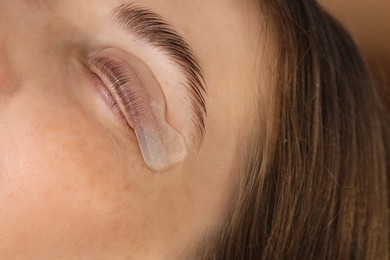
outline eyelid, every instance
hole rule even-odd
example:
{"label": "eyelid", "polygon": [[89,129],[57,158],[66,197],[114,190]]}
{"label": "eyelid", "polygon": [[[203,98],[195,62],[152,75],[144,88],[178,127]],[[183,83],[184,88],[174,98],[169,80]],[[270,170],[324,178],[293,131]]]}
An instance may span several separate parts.
{"label": "eyelid", "polygon": [[161,88],[152,73],[146,65],[135,57],[118,49],[108,48],[92,54],[88,59],[88,64],[92,72],[96,74],[102,81],[116,101],[121,111],[129,125],[133,128],[138,140],[140,149],[145,162],[150,169],[156,172],[161,172],[182,161],[187,157],[187,146],[184,137],[166,121],[166,101]]}

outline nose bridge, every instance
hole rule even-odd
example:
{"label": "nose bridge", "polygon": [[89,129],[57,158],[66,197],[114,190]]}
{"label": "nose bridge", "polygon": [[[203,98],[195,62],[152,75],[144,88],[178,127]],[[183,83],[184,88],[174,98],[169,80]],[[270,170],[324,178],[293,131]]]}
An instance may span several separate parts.
{"label": "nose bridge", "polygon": [[[68,61],[70,58],[65,56],[61,50],[58,50],[58,46],[54,46],[45,33],[41,35],[37,35],[27,44],[28,38],[23,42],[19,41],[14,43],[14,39],[5,43],[0,42],[0,96],[6,96],[10,97],[18,93],[33,93],[47,96],[54,93],[59,94],[64,93],[67,79]],[[41,33],[38,30],[37,34]]]}
{"label": "nose bridge", "polygon": [[[48,64],[45,69],[44,66],[49,62],[49,41],[44,38],[43,21],[35,22],[31,21],[31,17],[27,16],[25,20],[21,18],[19,12],[11,12],[0,20],[4,21],[0,26],[0,96],[6,96],[17,92],[32,79],[37,83],[37,79],[45,79],[51,74],[47,72],[47,68],[53,68],[55,64]],[[51,59],[52,63],[55,60]]]}
{"label": "nose bridge", "polygon": [[[32,55],[33,48],[30,49],[26,47],[24,50],[19,49],[15,50],[18,47],[11,47],[7,44],[0,43],[0,99],[5,98],[10,99],[14,96],[27,92],[32,93],[34,92],[39,93],[55,91],[58,91],[63,84],[63,75],[64,69],[59,59],[55,57],[51,57],[48,52],[36,50]],[[20,52],[17,54],[14,52]]]}
{"label": "nose bridge", "polygon": [[7,95],[8,95],[15,92],[17,88],[17,78],[13,68],[12,67],[9,57],[9,55],[6,49],[6,46],[3,41],[0,40],[0,97]]}
{"label": "nose bridge", "polygon": [[[80,93],[80,69],[77,54],[73,54],[68,42],[71,37],[66,31],[66,21],[58,22],[53,15],[37,12],[35,22],[30,14],[25,20],[21,19],[19,11],[15,14],[10,14],[5,18],[0,18],[6,22],[0,25],[0,137],[5,131],[14,132],[11,128],[20,129],[22,124],[27,127],[43,120],[41,115],[45,114],[47,119],[56,120],[63,117],[69,120],[68,114],[73,113],[87,114],[83,97]],[[30,111],[40,111],[34,114]]]}

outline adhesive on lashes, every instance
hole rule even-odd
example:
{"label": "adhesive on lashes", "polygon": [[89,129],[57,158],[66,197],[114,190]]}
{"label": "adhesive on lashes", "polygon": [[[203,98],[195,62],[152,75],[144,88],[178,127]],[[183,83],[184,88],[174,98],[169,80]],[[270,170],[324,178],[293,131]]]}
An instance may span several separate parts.
{"label": "adhesive on lashes", "polygon": [[89,59],[90,69],[100,77],[113,96],[122,112],[127,122],[133,129],[137,138],[143,158],[147,166],[152,170],[156,172],[161,172],[166,170],[172,166],[181,162],[187,157],[187,146],[184,137],[171,125],[167,122],[166,113],[166,104],[165,97],[160,86],[149,68],[141,61],[137,58],[120,50],[109,48],[93,54]]}

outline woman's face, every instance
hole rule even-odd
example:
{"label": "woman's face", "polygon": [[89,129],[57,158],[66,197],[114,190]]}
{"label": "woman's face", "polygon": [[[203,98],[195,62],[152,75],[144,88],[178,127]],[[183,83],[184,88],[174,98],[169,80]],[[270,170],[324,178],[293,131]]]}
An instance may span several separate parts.
{"label": "woman's face", "polygon": [[[195,245],[205,233],[220,223],[237,182],[237,170],[245,139],[252,125],[257,80],[255,63],[258,40],[256,5],[239,0],[189,1],[177,0],[137,0],[135,5],[124,1],[90,0],[83,1],[71,0],[0,0],[0,259],[13,259],[17,257],[42,258],[140,259],[159,258],[171,259]],[[136,88],[136,94],[146,98],[135,98],[128,111],[114,88],[117,75],[111,76],[119,65],[121,73],[130,74],[126,88]],[[178,36],[163,32],[150,20],[157,17],[146,10],[154,12],[168,23]],[[198,74],[190,78],[197,62],[202,68],[206,93],[195,95],[202,82]],[[189,46],[171,46],[182,37]],[[202,117],[206,125],[203,138],[199,131]],[[201,94],[205,99],[206,115],[202,113]],[[190,48],[194,52],[195,62],[188,58]],[[144,112],[148,115],[138,120],[133,118]],[[173,141],[168,138],[171,133]]]}

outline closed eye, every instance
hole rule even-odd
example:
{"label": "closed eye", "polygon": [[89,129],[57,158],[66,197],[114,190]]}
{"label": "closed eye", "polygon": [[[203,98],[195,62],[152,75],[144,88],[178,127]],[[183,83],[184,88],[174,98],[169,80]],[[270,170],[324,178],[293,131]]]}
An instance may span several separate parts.
{"label": "closed eye", "polygon": [[131,54],[112,48],[109,48],[98,51],[91,55],[88,59],[87,65],[90,69],[101,81],[109,91],[110,100],[112,109],[119,108],[119,113],[124,117],[127,126],[131,126],[137,138],[140,149],[145,162],[152,171],[163,171],[176,164],[183,161],[188,155],[186,141],[183,135],[167,122],[166,105],[166,100],[161,88],[151,70],[140,60]]}

